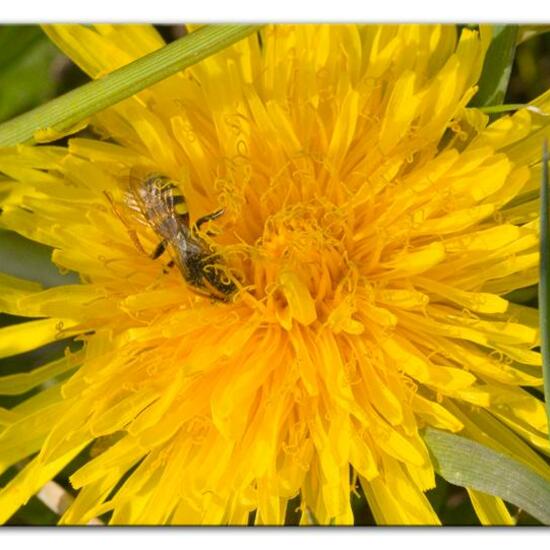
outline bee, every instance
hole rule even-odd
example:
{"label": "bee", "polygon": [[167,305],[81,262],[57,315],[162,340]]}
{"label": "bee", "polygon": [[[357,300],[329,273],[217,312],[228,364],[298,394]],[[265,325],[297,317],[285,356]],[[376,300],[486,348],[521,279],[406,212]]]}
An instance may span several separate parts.
{"label": "bee", "polygon": [[177,184],[162,174],[152,173],[141,178],[131,174],[127,205],[138,213],[160,238],[160,242],[151,255],[151,259],[157,259],[169,248],[173,259],[169,265],[176,265],[187,282],[198,293],[222,301],[228,301],[237,289],[235,283],[228,278],[223,267],[223,261],[207,242],[199,236],[198,231],[204,223],[219,218],[224,212],[223,208],[200,218],[191,226],[186,200]]}

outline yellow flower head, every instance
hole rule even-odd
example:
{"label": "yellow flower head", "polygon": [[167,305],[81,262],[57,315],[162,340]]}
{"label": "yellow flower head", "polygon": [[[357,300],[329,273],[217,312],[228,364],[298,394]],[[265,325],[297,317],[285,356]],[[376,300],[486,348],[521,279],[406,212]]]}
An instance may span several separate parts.
{"label": "yellow flower head", "polygon": [[[503,452],[550,478],[549,468],[531,447],[550,455],[543,404],[520,386],[542,385],[535,310],[508,302],[504,295],[537,282],[538,236],[534,191],[539,181],[540,136],[550,133],[546,117],[523,109],[488,126],[488,116],[466,106],[475,93],[486,47],[477,32],[446,26],[275,25],[97,115],[91,122],[98,138],[74,138],[64,147],[18,147],[0,152],[2,225],[54,248],[53,260],[60,268],[79,272],[83,284],[47,289],[3,274],[0,279],[0,307],[11,314],[41,318],[0,330],[0,356],[14,355],[63,337],[78,336],[84,348],[34,371],[0,378],[0,393],[23,393],[52,379],[42,390],[12,409],[0,411],[0,468],[37,454],[0,492],[0,519],[4,520],[91,443],[88,459],[69,479],[79,494],[60,522],[81,524],[109,512],[111,524],[243,524],[254,511],[256,524],[282,524],[290,504],[300,507],[301,522],[352,524],[351,493],[362,488],[377,523],[432,524],[440,522],[424,493],[435,486],[433,465],[420,433],[425,425],[460,433]],[[150,26],[48,27],[50,38],[95,79],[163,45]],[[216,273],[232,290],[218,297],[212,284],[194,284],[186,274],[193,244],[208,252],[198,274]],[[507,522],[511,519],[501,500],[470,492],[479,518]],[[167,237],[168,254],[150,258],[160,241]],[[160,174],[155,192],[145,186],[150,174]],[[164,234],[166,218],[178,225],[175,233]],[[176,196],[180,209],[162,209]],[[160,202],[160,212],[149,205],[153,193]],[[544,95],[536,105],[547,108],[549,99]]]}

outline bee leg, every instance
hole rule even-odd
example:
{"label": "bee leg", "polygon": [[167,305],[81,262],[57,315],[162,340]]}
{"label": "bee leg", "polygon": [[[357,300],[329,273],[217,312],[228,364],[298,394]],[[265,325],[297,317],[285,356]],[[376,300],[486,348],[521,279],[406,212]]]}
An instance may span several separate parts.
{"label": "bee leg", "polygon": [[157,246],[150,256],[153,260],[154,260],[160,257],[165,251],[167,246],[167,242],[166,240],[162,240]]}
{"label": "bee leg", "polygon": [[214,220],[218,218],[224,214],[224,209],[222,208],[204,216],[198,219],[195,223],[195,228],[198,230],[205,223],[209,221]]}

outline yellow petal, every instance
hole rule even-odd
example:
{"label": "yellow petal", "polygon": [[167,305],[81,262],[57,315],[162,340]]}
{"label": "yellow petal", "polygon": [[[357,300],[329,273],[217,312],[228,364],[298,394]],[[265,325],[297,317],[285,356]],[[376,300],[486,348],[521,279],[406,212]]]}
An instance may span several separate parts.
{"label": "yellow petal", "polygon": [[467,488],[469,496],[475,511],[482,525],[492,526],[505,525],[515,525],[516,522],[507,509],[502,499],[477,491],[473,489]]}
{"label": "yellow petal", "polygon": [[55,340],[65,338],[63,331],[77,324],[69,319],[43,319],[45,320],[30,321],[6,327],[0,329],[0,358],[19,354],[42,346]]}
{"label": "yellow petal", "polygon": [[288,303],[289,310],[292,317],[305,326],[309,325],[317,319],[317,314],[314,302],[312,298],[309,290],[298,275],[291,271],[281,273],[280,280],[282,290]]}

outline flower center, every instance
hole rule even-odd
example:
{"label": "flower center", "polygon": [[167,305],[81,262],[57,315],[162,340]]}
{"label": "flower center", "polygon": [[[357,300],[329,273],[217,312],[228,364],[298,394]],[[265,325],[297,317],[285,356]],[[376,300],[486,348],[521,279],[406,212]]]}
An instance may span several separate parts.
{"label": "flower center", "polygon": [[245,268],[247,282],[252,286],[252,294],[258,299],[265,303],[273,321],[279,323],[288,330],[292,327],[293,319],[305,326],[317,321],[328,322],[335,311],[344,301],[349,305],[353,300],[357,279],[357,272],[349,256],[349,247],[352,243],[349,214],[341,207],[323,198],[316,198],[284,206],[265,220],[262,233],[250,251],[250,261]]}

